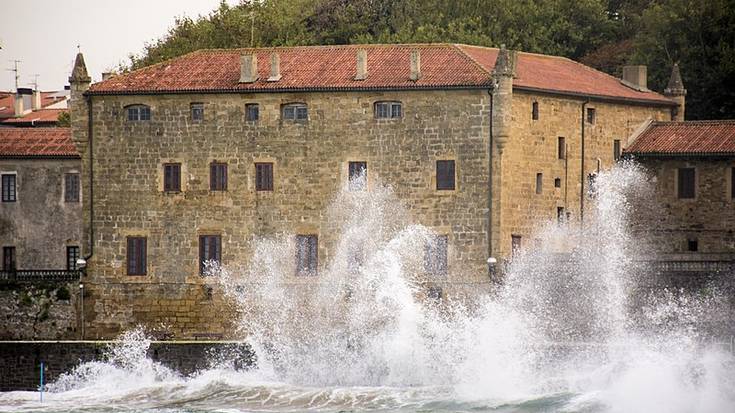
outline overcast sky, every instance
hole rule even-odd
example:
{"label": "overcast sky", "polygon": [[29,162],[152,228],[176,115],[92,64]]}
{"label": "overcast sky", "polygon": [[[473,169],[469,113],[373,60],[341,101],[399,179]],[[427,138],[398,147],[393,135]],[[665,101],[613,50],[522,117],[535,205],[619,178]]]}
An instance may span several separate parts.
{"label": "overcast sky", "polygon": [[[164,35],[173,24],[176,16],[195,17],[208,14],[218,6],[220,0],[44,0],[1,0],[0,12],[0,90],[7,91],[14,89],[14,73],[6,70],[13,66],[12,60],[19,60],[20,87],[28,87],[34,80],[34,75],[38,74],[38,83],[41,90],[60,90],[67,84],[79,43],[93,81],[99,81],[102,72],[126,61],[129,53],[141,53],[145,44]],[[228,4],[237,4],[239,0],[228,0]]]}

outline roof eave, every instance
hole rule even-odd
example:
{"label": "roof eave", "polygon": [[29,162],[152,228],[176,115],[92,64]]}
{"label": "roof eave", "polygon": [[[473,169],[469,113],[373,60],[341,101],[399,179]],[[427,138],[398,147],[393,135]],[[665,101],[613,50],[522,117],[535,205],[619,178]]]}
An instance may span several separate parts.
{"label": "roof eave", "polygon": [[514,85],[513,88],[515,90],[546,94],[559,96],[572,97],[583,99],[594,99],[602,102],[623,103],[652,106],[673,107],[678,105],[676,102],[659,100],[632,98],[582,93],[580,92],[565,91]]}
{"label": "roof eave", "polygon": [[623,156],[642,158],[711,158],[731,158],[735,157],[735,152],[634,152],[624,151]]}
{"label": "roof eave", "polygon": [[279,88],[243,89],[194,89],[154,90],[139,90],[129,91],[125,90],[111,91],[93,91],[89,90],[83,94],[86,96],[125,95],[159,95],[182,94],[234,94],[257,93],[293,93],[316,92],[360,92],[383,91],[444,90],[477,90],[488,89],[491,85],[490,81],[486,84],[466,85],[432,85],[372,87],[339,87]]}
{"label": "roof eave", "polygon": [[0,159],[25,159],[32,160],[55,159],[81,159],[80,155],[40,155],[20,154],[0,155]]}

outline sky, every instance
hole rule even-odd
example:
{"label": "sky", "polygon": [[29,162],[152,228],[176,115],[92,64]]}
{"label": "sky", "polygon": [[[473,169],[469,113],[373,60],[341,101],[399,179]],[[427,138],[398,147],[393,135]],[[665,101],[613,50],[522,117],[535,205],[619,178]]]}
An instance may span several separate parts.
{"label": "sky", "polygon": [[[39,89],[46,91],[63,89],[71,72],[78,45],[84,56],[88,71],[94,82],[101,80],[101,72],[117,67],[120,62],[127,62],[129,53],[141,54],[145,45],[164,35],[173,24],[176,16],[188,16],[194,18],[200,15],[207,15],[219,5],[219,0],[0,0],[0,91],[9,91],[15,88],[14,72],[6,70],[13,67],[13,60],[19,60],[19,87],[32,87],[36,73]],[[229,5],[238,4],[239,0],[226,0]]]}

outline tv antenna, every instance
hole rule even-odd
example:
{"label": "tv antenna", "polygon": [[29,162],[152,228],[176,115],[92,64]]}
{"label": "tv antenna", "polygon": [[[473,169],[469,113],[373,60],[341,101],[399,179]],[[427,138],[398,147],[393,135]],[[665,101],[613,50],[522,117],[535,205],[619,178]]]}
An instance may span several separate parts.
{"label": "tv antenna", "polygon": [[19,74],[18,63],[19,63],[23,62],[20,60],[10,60],[10,62],[14,63],[14,68],[7,69],[5,70],[14,72],[15,82],[15,88],[17,92],[17,90],[19,86]]}
{"label": "tv antenna", "polygon": [[34,74],[32,75],[34,80],[29,84],[34,86],[34,90],[39,90],[38,87],[38,79],[40,75],[41,74]]}

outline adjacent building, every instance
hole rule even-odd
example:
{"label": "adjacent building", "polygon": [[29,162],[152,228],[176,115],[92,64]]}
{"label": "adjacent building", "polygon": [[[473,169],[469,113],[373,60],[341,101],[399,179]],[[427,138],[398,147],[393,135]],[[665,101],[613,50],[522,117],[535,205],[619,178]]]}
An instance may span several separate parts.
{"label": "adjacent building", "polygon": [[58,125],[59,116],[63,113],[68,113],[69,90],[44,92],[27,88],[18,88],[16,93],[0,92],[0,127],[54,127]]}
{"label": "adjacent building", "polygon": [[202,50],[92,84],[80,53],[71,76],[72,138],[82,158],[84,227],[83,255],[89,259],[84,320],[88,337],[109,337],[133,325],[168,325],[177,337],[226,334],[230,321],[227,312],[215,311],[219,298],[211,293],[212,281],[202,276],[202,262],[213,259],[227,266],[245,265],[251,257],[249,239],[280,234],[293,236],[293,279],[301,283],[319,279],[319,271],[334,253],[336,237],[323,215],[334,194],[356,174],[367,173],[369,190],[372,179],[392,186],[414,221],[433,229],[437,235],[427,267],[432,295],[447,296],[484,287],[489,281],[487,257],[510,258],[514,250],[527,247],[537,223],[551,220],[584,221],[588,177],[600,167],[609,167],[621,155],[627,138],[645,121],[668,121],[684,117],[684,92],[670,89],[663,95],[647,89],[645,66],[626,67],[621,80],[565,58],[449,43],[447,44],[362,45],[223,50]]}
{"label": "adjacent building", "polygon": [[40,281],[47,279],[73,279],[76,268],[76,261],[80,256],[82,237],[81,219],[83,194],[81,176],[81,159],[71,139],[70,128],[0,128],[0,173],[1,187],[0,210],[0,246],[2,250],[1,280],[15,279],[19,276]]}

